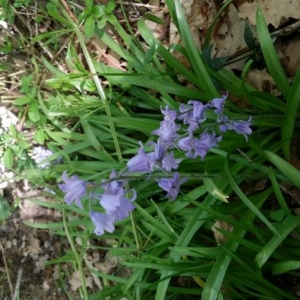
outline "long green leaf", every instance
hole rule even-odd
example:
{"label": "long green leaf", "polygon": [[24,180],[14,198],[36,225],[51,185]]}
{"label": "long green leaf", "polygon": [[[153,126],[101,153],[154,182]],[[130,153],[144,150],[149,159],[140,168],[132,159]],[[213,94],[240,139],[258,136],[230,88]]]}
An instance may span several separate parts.
{"label": "long green leaf", "polygon": [[265,150],[265,155],[269,161],[270,161],[287,177],[293,184],[299,188],[300,188],[300,171],[283,159],[276,154],[270,151]]}
{"label": "long green leaf", "polygon": [[175,0],[176,15],[177,15],[179,30],[182,39],[186,48],[189,59],[192,66],[199,80],[202,84],[202,90],[205,91],[210,98],[219,97],[218,93],[210,77],[200,56],[199,51],[196,46],[190,30],[189,24],[188,24],[183,11],[180,0]]}
{"label": "long green leaf", "polygon": [[[203,291],[201,300],[216,300],[218,297],[228,267],[231,260],[232,256],[228,254],[228,250],[234,253],[238,249],[239,243],[234,238],[230,238],[225,245],[227,249],[223,249],[220,254],[211,271],[206,282],[205,286]],[[256,196],[256,200],[258,200],[256,205],[254,205],[255,209],[259,208],[269,196],[272,190],[267,190],[263,192],[258,196]],[[239,228],[233,230],[232,235],[238,238],[242,238],[246,234],[246,230]],[[253,220],[255,216],[252,211],[242,217],[240,223],[246,223],[249,219]]]}
{"label": "long green leaf", "polygon": [[287,101],[284,117],[282,125],[282,129],[281,134],[282,132],[283,152],[284,154],[286,159],[289,160],[290,156],[290,147],[293,134],[296,117],[299,105],[300,99],[300,68],[299,68],[288,96]]}
{"label": "long green leaf", "polygon": [[279,229],[279,236],[273,236],[273,237],[261,251],[256,255],[255,260],[259,268],[262,268],[272,254],[277,248],[284,240],[300,223],[300,216],[288,216],[283,222],[281,229]]}
{"label": "long green leaf", "polygon": [[225,162],[225,172],[232,188],[246,206],[273,232],[278,235],[278,231],[276,229],[267,219],[260,211],[250,200],[242,191],[234,180],[230,172],[228,162],[228,157]]}
{"label": "long green leaf", "polygon": [[273,45],[272,40],[270,35],[263,15],[260,9],[258,9],[256,15],[257,32],[261,48],[267,67],[275,82],[277,86],[287,100],[290,88],[290,85],[282,67],[279,61],[279,59],[275,49]]}

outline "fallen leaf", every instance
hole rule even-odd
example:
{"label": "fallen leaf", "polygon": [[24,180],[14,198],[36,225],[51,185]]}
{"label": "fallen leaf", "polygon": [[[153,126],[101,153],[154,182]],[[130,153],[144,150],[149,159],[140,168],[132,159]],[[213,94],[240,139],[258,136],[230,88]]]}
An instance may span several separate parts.
{"label": "fallen leaf", "polygon": [[[80,276],[79,271],[72,272],[71,279],[69,279],[69,283],[71,287],[72,290],[75,291],[80,287],[82,286],[82,284]],[[85,281],[86,287],[92,288],[93,286],[93,284],[92,277],[90,276],[86,277],[85,276]]]}
{"label": "fallen leaf", "polygon": [[[40,240],[33,236],[33,234],[29,233],[25,243],[22,244],[21,248],[24,256],[40,254],[44,252],[43,251],[40,247]],[[24,247],[23,247],[24,245],[28,245]]]}
{"label": "fallen leaf", "polygon": [[211,229],[212,229],[214,236],[215,240],[216,240],[218,245],[223,244],[227,241],[227,238],[217,229],[221,229],[226,231],[231,232],[233,228],[233,226],[224,221],[220,220],[217,220],[214,224]]}
{"label": "fallen leaf", "polygon": [[69,278],[69,283],[71,287],[72,290],[75,291],[80,287],[82,286],[82,283],[80,279],[79,273],[80,272],[77,271],[73,272],[70,279]]}
{"label": "fallen leaf", "polygon": [[276,28],[283,24],[288,18],[294,18],[300,20],[300,0],[258,0],[250,2],[246,2],[238,7],[239,17],[243,19],[247,19],[252,23],[250,24],[256,25],[256,12],[258,8],[260,8],[266,20],[266,24],[272,24]]}
{"label": "fallen leaf", "polygon": [[216,26],[216,29],[213,35],[212,42],[215,46],[215,57],[223,57],[228,56],[232,54],[242,48],[246,47],[246,44],[244,40],[244,29],[246,25],[246,20],[241,20],[238,14],[237,10],[233,4],[230,4],[227,11],[227,14],[222,17]]}
{"label": "fallen leaf", "polygon": [[250,85],[260,91],[272,94],[276,96],[280,95],[281,93],[276,86],[276,85],[271,75],[264,68],[263,70],[253,69],[248,72],[245,81]]}
{"label": "fallen leaf", "polygon": [[[216,14],[216,10],[215,6],[214,1],[210,0],[181,0],[182,6],[185,15],[196,47],[200,49],[209,27],[213,21]],[[171,21],[170,28],[170,44],[182,45],[181,39],[175,24]],[[175,52],[174,56],[185,65],[189,65],[187,61],[183,54],[179,52]]]}

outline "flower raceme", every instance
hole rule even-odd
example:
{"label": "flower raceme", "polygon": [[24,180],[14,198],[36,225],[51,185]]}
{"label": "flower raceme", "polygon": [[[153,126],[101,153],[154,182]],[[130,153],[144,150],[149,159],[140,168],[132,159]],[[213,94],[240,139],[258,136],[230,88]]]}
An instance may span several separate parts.
{"label": "flower raceme", "polygon": [[[124,189],[128,181],[122,180],[118,180],[116,171],[114,169],[110,175],[110,179],[101,183],[100,187],[104,190],[100,193],[89,193],[89,199],[97,202],[104,212],[90,211],[90,218],[95,226],[94,234],[103,235],[105,231],[112,233],[115,229],[114,224],[117,221],[122,220],[128,217],[130,213],[135,208],[132,202],[135,201],[137,195],[134,189],[128,191]],[[83,209],[83,206],[81,202],[82,198],[88,195],[87,188],[88,183],[80,179],[75,175],[69,178],[66,171],[64,171],[62,177],[64,183],[58,185],[61,190],[65,193],[64,201],[70,206],[74,201],[79,208]],[[132,195],[130,199],[126,198],[128,193]]]}
{"label": "flower raceme", "polygon": [[[142,173],[149,174],[148,178],[156,171],[161,172],[167,176],[160,176],[156,180],[159,186],[167,193],[165,197],[175,201],[179,193],[181,185],[189,179],[185,178],[181,179],[178,171],[172,174],[172,170],[178,169],[182,159],[177,156],[182,150],[187,158],[192,159],[199,157],[203,160],[210,149],[217,146],[222,139],[225,132],[230,130],[243,135],[248,142],[248,137],[252,132],[250,126],[253,119],[249,118],[248,121],[238,120],[230,120],[224,113],[224,107],[228,94],[218,98],[214,99],[206,104],[196,100],[191,100],[186,104],[181,104],[178,111],[167,108],[161,110],[164,117],[159,128],[153,131],[152,134],[158,137],[156,142],[151,140],[147,145],[152,147],[153,151],[149,153],[145,151],[141,142],[139,152],[127,162],[127,170],[131,173]],[[89,194],[89,199],[99,204],[100,211],[90,211],[90,218],[95,226],[94,234],[103,235],[105,231],[112,233],[115,229],[115,222],[127,218],[134,209],[133,203],[136,199],[137,195],[135,189],[125,190],[129,181],[118,178],[115,170],[111,172],[109,180],[104,181],[100,184],[101,192],[93,192]],[[83,208],[81,201],[87,194],[87,183],[79,178],[75,175],[69,178],[65,171],[62,176],[64,183],[59,184],[59,188],[65,193],[64,201],[69,205],[75,202],[78,207]],[[216,123],[205,125],[205,129],[202,124],[207,121],[206,114],[206,110],[212,110],[216,115]],[[181,125],[175,123],[181,121]],[[130,193],[131,198],[127,198]]]}
{"label": "flower raceme", "polygon": [[[164,117],[159,128],[153,131],[152,134],[158,136],[157,142],[151,141],[147,145],[152,146],[154,151],[149,153],[145,153],[142,143],[137,155],[131,158],[127,163],[128,172],[139,172],[152,174],[152,172],[156,170],[169,173],[174,169],[178,169],[180,163],[183,159],[175,158],[174,150],[180,150],[184,151],[187,158],[194,159],[199,156],[203,160],[210,149],[217,146],[222,139],[225,132],[230,130],[243,135],[248,142],[248,137],[252,132],[250,127],[252,119],[250,117],[248,121],[238,120],[230,120],[224,113],[224,109],[228,93],[218,98],[216,98],[206,104],[196,100],[191,100],[186,104],[180,104],[179,111],[171,110],[168,106],[160,109]],[[158,181],[159,186],[167,192],[167,196],[174,200],[179,193],[180,185],[186,181],[186,179],[179,180],[179,174],[176,172],[173,177],[160,179]],[[203,124],[206,120],[206,110],[213,110],[217,117],[217,122],[203,128]],[[182,123],[182,125],[177,124],[176,121]]]}

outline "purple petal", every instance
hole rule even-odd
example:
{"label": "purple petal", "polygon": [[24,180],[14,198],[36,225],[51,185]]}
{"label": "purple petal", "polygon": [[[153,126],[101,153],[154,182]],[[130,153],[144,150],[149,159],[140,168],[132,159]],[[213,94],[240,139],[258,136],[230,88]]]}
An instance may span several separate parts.
{"label": "purple petal", "polygon": [[232,121],[232,128],[235,132],[239,134],[243,134],[246,140],[247,142],[248,140],[248,135],[252,134],[252,129],[250,127],[252,123],[252,118],[250,117],[248,121]]}
{"label": "purple petal", "polygon": [[104,194],[101,196],[100,203],[105,210],[112,211],[116,211],[117,209],[120,205],[120,197],[117,195],[108,195]]}
{"label": "purple petal", "polygon": [[127,163],[128,170],[131,172],[151,172],[151,170],[150,161],[145,152],[143,148],[139,149],[138,154],[131,158]]}
{"label": "purple petal", "polygon": [[90,217],[95,226],[94,233],[98,235],[103,235],[105,230],[106,231],[112,233],[115,229],[115,228],[113,224],[114,220],[115,220],[113,215],[109,215],[102,213],[91,211],[90,213]]}
{"label": "purple petal", "polygon": [[158,182],[159,186],[167,192],[166,198],[171,197],[173,201],[174,200],[175,200],[180,190],[180,185],[187,181],[187,178],[180,180],[179,173],[177,172],[175,172],[173,176],[173,178],[162,178],[158,180]]}
{"label": "purple petal", "polygon": [[193,105],[192,118],[193,120],[198,122],[200,123],[204,121],[205,121],[206,118],[204,114],[205,111],[208,106],[209,105],[203,105],[203,103],[199,101],[194,100],[190,100],[188,103]]}
{"label": "purple petal", "polygon": [[179,163],[183,160],[181,159],[175,159],[174,157],[174,153],[172,152],[169,154],[165,155],[164,159],[162,161],[162,168],[169,172],[173,169],[177,169],[179,165]]}
{"label": "purple petal", "polygon": [[192,158],[197,158],[195,157],[200,156],[202,159],[203,160],[205,156],[209,149],[210,149],[213,147],[217,146],[217,144],[222,138],[222,136],[216,138],[214,134],[207,133],[203,133],[200,138],[201,139],[195,139],[194,144],[194,152],[195,150],[194,157]]}
{"label": "purple petal", "polygon": [[76,205],[80,208],[84,208],[83,207],[81,203],[80,198],[84,197],[86,193],[86,185],[87,185],[85,181],[81,180],[75,175],[70,178],[68,178],[67,173],[65,170],[62,175],[62,179],[66,182],[58,185],[59,188],[65,193],[66,193],[64,199],[67,204],[70,205],[75,201]]}
{"label": "purple petal", "polygon": [[228,96],[228,92],[226,95],[221,96],[221,98],[216,98],[211,101],[210,104],[212,107],[217,108],[214,111],[215,113],[219,115],[223,113],[226,100]]}
{"label": "purple petal", "polygon": [[156,130],[152,131],[152,133],[151,134],[159,136],[163,142],[167,142],[172,143],[178,136],[177,132],[180,128],[180,126],[175,124],[173,121],[172,121],[165,120],[160,123],[160,128]]}
{"label": "purple petal", "polygon": [[161,107],[161,111],[164,116],[164,120],[169,121],[175,121],[175,120],[177,116],[177,112],[174,110],[170,110],[168,106],[166,106],[164,111]]}
{"label": "purple petal", "polygon": [[107,213],[112,214],[115,216],[115,220],[122,220],[128,217],[131,211],[133,211],[135,207],[127,198],[122,198],[120,203],[120,207],[114,212],[109,212]]}

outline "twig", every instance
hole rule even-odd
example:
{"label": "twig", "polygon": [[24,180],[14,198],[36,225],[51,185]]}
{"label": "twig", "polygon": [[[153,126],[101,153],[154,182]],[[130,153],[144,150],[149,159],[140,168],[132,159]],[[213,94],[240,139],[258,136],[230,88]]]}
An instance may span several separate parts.
{"label": "twig", "polygon": [[21,131],[22,128],[24,123],[25,123],[27,114],[29,109],[29,108],[27,105],[24,110],[24,111],[23,115],[21,119],[16,126],[17,131]]}
{"label": "twig", "polygon": [[17,281],[15,287],[15,289],[12,300],[16,300],[17,299],[20,288],[21,282],[22,280],[23,268],[22,268],[18,270],[18,274]]}
{"label": "twig", "polygon": [[0,246],[2,253],[3,260],[5,268],[6,274],[7,274],[7,278],[11,294],[13,300],[14,300],[13,297],[13,287],[12,285],[10,276],[6,260],[3,246],[2,245],[1,240],[0,242]]}

